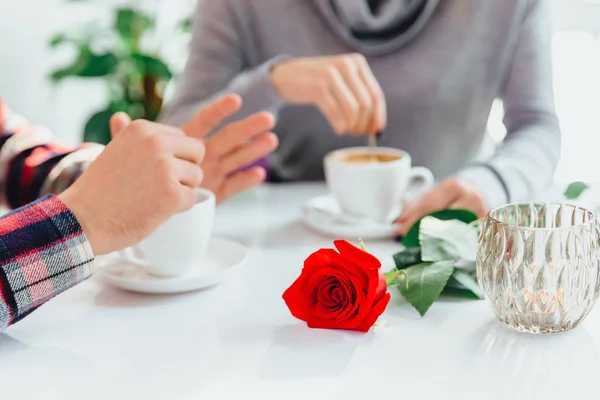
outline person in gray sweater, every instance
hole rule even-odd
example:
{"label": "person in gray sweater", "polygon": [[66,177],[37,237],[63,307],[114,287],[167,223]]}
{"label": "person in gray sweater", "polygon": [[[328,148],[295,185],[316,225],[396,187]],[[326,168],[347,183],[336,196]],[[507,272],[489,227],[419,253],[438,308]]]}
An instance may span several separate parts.
{"label": "person in gray sweater", "polygon": [[[507,203],[533,199],[550,186],[560,157],[561,135],[554,107],[551,59],[551,29],[550,0],[200,0],[195,21],[191,52],[175,99],[167,107],[162,121],[178,125],[216,96],[234,91],[243,97],[244,105],[235,118],[240,118],[260,110],[269,110],[277,114],[276,132],[280,141],[279,149],[269,159],[271,179],[278,181],[321,180],[324,176],[322,162],[326,153],[335,149],[366,144],[366,134],[382,133],[378,144],[407,150],[412,156],[414,164],[430,168],[439,182],[433,189],[404,207],[398,221],[403,234],[417,218],[436,209],[449,208],[469,209],[482,216],[491,208]],[[503,102],[507,135],[500,145],[494,144],[485,132],[492,105],[496,99]]]}

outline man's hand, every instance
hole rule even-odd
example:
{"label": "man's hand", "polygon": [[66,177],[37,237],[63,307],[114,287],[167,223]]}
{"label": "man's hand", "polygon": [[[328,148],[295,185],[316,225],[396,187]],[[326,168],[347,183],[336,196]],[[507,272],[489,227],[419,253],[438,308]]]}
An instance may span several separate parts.
{"label": "man's hand", "polygon": [[364,56],[360,54],[347,54],[338,56],[326,57],[300,58],[282,62],[271,69],[271,83],[280,96],[285,100],[293,104],[310,104],[319,108],[337,134],[349,133],[356,135],[374,134],[383,130],[387,124],[386,105],[384,94]]}
{"label": "man's hand", "polygon": [[132,122],[125,116],[119,113],[111,122],[114,138],[88,169],[72,186],[59,196],[76,216],[96,255],[106,254],[132,245],[143,239],[173,215],[190,208],[196,203],[195,188],[202,184],[203,174],[200,166],[206,149],[201,141],[187,136],[179,129],[141,120]]}
{"label": "man's hand", "polygon": [[188,136],[196,138],[203,138],[206,148],[206,155],[201,164],[205,178],[201,186],[214,192],[218,204],[232,196],[257,185],[264,181],[266,177],[266,172],[262,167],[256,166],[243,170],[239,170],[252,164],[271,153],[278,145],[277,136],[269,131],[275,126],[275,119],[270,113],[264,112],[259,113],[228,125],[206,138],[209,133],[225,119],[234,114],[241,108],[242,100],[238,95],[227,95],[217,100],[203,109],[186,124],[182,128]]}
{"label": "man's hand", "polygon": [[[215,195],[218,204],[243,191],[251,188],[263,182],[266,177],[266,172],[261,166],[256,166],[243,170],[239,170],[252,164],[271,153],[278,145],[277,136],[269,131],[274,127],[275,121],[273,116],[265,111],[230,124],[224,127],[207,138],[210,133],[228,117],[236,113],[242,105],[242,99],[234,94],[221,97],[198,112],[182,129],[188,136],[199,139],[203,139],[206,147],[206,154],[201,164],[204,175],[202,187],[212,191]],[[114,116],[111,122],[112,131],[119,131],[131,122],[130,118],[125,114],[119,113]]]}
{"label": "man's hand", "polygon": [[400,227],[399,235],[404,236],[417,220],[426,215],[438,210],[447,209],[464,209],[473,212],[479,217],[484,217],[488,211],[486,206],[480,194],[474,189],[459,179],[449,179],[441,182],[429,191],[416,200],[409,203],[403,208],[401,215],[396,222]]}

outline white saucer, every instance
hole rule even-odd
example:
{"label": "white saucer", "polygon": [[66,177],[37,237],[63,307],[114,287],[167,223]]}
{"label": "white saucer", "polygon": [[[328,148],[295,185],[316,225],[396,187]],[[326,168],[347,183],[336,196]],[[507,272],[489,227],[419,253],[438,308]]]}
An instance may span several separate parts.
{"label": "white saucer", "polygon": [[358,240],[356,239],[373,240],[394,238],[397,234],[398,226],[391,223],[383,223],[367,219],[354,217],[350,215],[344,214],[334,196],[330,194],[313,198],[306,202],[302,209],[302,219],[307,226],[319,233],[328,236],[341,239]]}
{"label": "white saucer", "polygon": [[163,278],[150,274],[141,267],[131,262],[119,258],[115,258],[103,268],[102,273],[104,280],[116,287],[133,292],[160,294],[172,294],[193,291],[210,287],[220,283],[226,279],[245,263],[247,256],[247,248],[240,244],[226,239],[214,238],[209,243],[206,257],[201,266],[183,276]]}

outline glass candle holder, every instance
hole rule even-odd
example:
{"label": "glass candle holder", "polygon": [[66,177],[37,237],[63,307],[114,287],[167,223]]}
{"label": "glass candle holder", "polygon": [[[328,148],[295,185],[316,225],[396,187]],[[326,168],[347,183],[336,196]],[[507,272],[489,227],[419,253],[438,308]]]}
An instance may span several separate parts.
{"label": "glass candle holder", "polygon": [[511,328],[532,333],[549,333],[562,332],[575,328],[584,320],[594,305],[600,292],[600,233],[599,224],[593,212],[576,206],[556,203],[526,203],[508,205],[492,210],[485,219],[480,233],[477,254],[477,278],[492,306],[494,312],[499,319]]}

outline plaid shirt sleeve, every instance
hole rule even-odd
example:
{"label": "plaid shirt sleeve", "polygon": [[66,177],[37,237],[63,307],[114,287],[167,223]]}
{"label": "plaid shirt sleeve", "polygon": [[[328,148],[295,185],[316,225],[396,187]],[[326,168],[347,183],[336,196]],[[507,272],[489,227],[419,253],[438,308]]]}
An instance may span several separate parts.
{"label": "plaid shirt sleeve", "polygon": [[92,272],[94,256],[89,243],[74,215],[54,194],[60,193],[76,179],[102,150],[102,146],[86,145],[73,149],[53,143],[51,133],[45,128],[31,125],[11,110],[0,99],[0,201],[3,206],[13,208],[21,207],[0,218],[0,331],[23,318],[47,301],[90,276]]}

